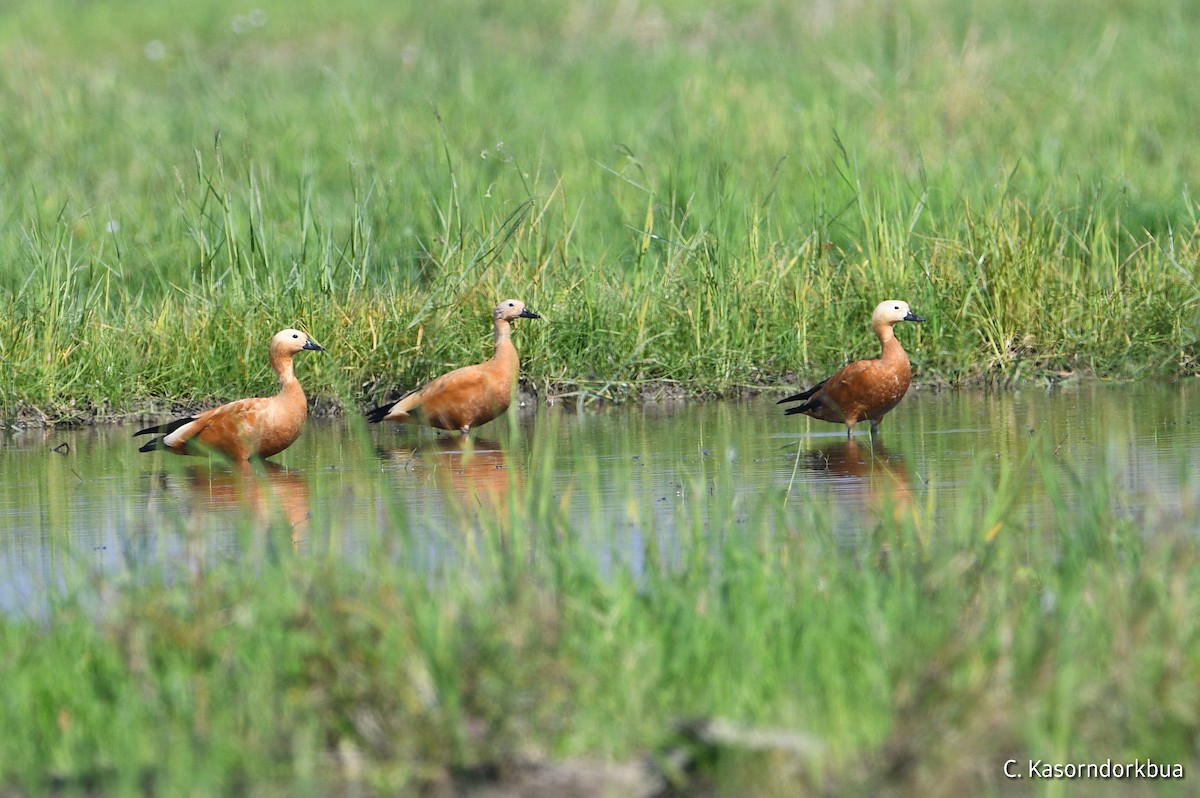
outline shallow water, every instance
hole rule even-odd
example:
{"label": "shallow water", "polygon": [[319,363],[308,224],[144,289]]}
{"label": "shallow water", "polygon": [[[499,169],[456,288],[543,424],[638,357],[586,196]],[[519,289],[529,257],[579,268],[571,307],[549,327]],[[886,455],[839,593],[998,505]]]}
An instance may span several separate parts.
{"label": "shallow water", "polygon": [[[840,427],[783,414],[772,400],[607,408],[580,412],[545,407],[481,428],[467,452],[458,440],[404,427],[372,427],[344,421],[310,423],[299,443],[247,478],[224,467],[162,453],[140,454],[126,427],[25,431],[0,437],[0,609],[21,612],[81,575],[100,587],[154,562],[192,569],[255,546],[267,551],[332,549],[351,558],[372,540],[402,535],[409,543],[404,556],[416,567],[432,568],[454,560],[488,519],[509,517],[513,486],[528,501],[543,502],[557,522],[604,558],[617,557],[636,567],[649,542],[670,549],[680,528],[704,530],[718,503],[722,526],[760,518],[767,503],[787,513],[809,511],[848,537],[872,526],[880,513],[913,503],[938,517],[994,524],[979,505],[958,506],[972,485],[1028,480],[1001,518],[1009,528],[1050,531],[1071,521],[1063,512],[1095,479],[1114,479],[1127,505],[1114,509],[1140,522],[1193,518],[1198,494],[1191,464],[1200,452],[1197,384],[1088,385],[994,393],[913,391],[884,422],[881,440],[873,445],[865,429],[848,441]],[[1044,484],[1016,466],[1035,442],[1049,450],[1059,476],[1053,497]]]}

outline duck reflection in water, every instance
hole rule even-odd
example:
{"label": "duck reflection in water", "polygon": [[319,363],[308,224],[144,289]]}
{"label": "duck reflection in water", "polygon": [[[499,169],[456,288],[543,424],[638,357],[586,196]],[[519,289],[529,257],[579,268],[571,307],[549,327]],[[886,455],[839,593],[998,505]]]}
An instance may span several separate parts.
{"label": "duck reflection in water", "polygon": [[416,446],[377,450],[382,458],[403,465],[407,471],[419,472],[427,478],[438,492],[444,495],[464,513],[463,521],[473,521],[481,508],[501,510],[506,507],[510,488],[518,483],[519,475],[513,472],[503,449],[498,442],[486,439],[461,436],[424,439]]}
{"label": "duck reflection in water", "polygon": [[798,454],[797,468],[815,473],[807,482],[816,483],[824,481],[836,482],[835,489],[839,498],[845,503],[865,508],[876,513],[888,512],[894,521],[899,521],[910,513],[912,501],[911,477],[901,454],[888,451],[878,438],[869,443],[860,443],[852,438],[838,438]]}
{"label": "duck reflection in water", "polygon": [[[186,528],[190,531],[204,531],[222,528],[224,518],[233,525],[248,520],[257,528],[269,528],[277,524],[285,524],[291,531],[291,543],[298,546],[307,529],[310,510],[308,483],[303,474],[269,461],[225,463],[215,462],[190,466],[181,473],[163,472],[160,476],[163,498],[170,496],[183,505]],[[163,513],[179,512],[164,502]]]}

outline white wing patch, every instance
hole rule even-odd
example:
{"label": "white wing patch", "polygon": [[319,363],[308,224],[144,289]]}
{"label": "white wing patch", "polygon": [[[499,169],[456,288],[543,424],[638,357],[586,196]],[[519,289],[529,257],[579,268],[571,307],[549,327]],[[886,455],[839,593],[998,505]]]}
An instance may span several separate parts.
{"label": "white wing patch", "polygon": [[198,430],[197,425],[201,420],[196,419],[178,428],[163,438],[163,444],[169,447],[174,448],[191,438]]}

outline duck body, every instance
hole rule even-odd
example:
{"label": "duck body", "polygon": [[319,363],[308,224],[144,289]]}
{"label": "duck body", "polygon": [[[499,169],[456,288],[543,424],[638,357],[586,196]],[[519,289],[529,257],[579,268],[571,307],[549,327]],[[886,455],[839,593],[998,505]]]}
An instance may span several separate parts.
{"label": "duck body", "polygon": [[785,414],[804,414],[824,421],[846,424],[848,436],[859,421],[870,421],[872,434],[877,434],[881,419],[902,400],[911,382],[911,367],[908,356],[893,331],[894,325],[903,321],[922,322],[923,318],[914,314],[904,302],[890,299],[877,306],[872,317],[872,328],[882,345],[881,358],[852,362],[808,390],[779,400],[780,404],[800,401],[799,405],[786,409]]}
{"label": "duck body", "polygon": [[270,361],[279,378],[280,390],[275,396],[243,399],[222,405],[196,415],[139,430],[134,435],[159,434],[138,449],[144,453],[164,448],[177,454],[199,454],[218,452],[234,462],[273,456],[284,450],[297,440],[307,419],[307,399],[293,371],[293,356],[301,350],[324,350],[300,331],[288,329],[280,332],[273,337],[270,348]]}
{"label": "duck body", "polygon": [[466,436],[472,427],[487,423],[505,413],[511,404],[519,373],[519,359],[511,338],[512,322],[518,318],[539,319],[539,315],[529,310],[518,300],[506,300],[498,305],[493,314],[494,323],[495,349],[493,357],[482,363],[463,367],[440,376],[400,397],[397,401],[374,408],[365,414],[370,423],[389,421],[423,425],[445,430],[456,430]]}

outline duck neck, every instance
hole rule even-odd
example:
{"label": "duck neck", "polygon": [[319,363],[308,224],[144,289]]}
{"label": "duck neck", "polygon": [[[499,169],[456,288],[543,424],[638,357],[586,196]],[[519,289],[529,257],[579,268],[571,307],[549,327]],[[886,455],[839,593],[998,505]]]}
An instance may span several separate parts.
{"label": "duck neck", "polygon": [[502,319],[497,319],[494,323],[494,331],[495,351],[497,358],[506,351],[513,349],[511,334],[512,330],[510,322]]}
{"label": "duck neck", "polygon": [[875,326],[874,331],[881,343],[883,359],[887,360],[898,359],[907,361],[907,355],[899,341],[895,336],[893,326],[886,324]]}
{"label": "duck neck", "polygon": [[497,345],[504,341],[511,341],[511,333],[512,327],[509,321],[502,319],[494,319],[494,338]]}
{"label": "duck neck", "polygon": [[874,333],[883,345],[886,345],[889,341],[895,338],[892,324],[882,323],[875,323],[872,327]]}
{"label": "duck neck", "polygon": [[271,366],[278,376],[281,394],[297,391],[303,396],[303,392],[294,374],[292,355],[284,353],[272,351],[270,357]]}
{"label": "duck neck", "polygon": [[519,368],[518,356],[515,347],[512,342],[511,336],[512,328],[510,322],[498,318],[494,324],[495,350],[493,361],[508,375],[511,381],[515,381]]}

